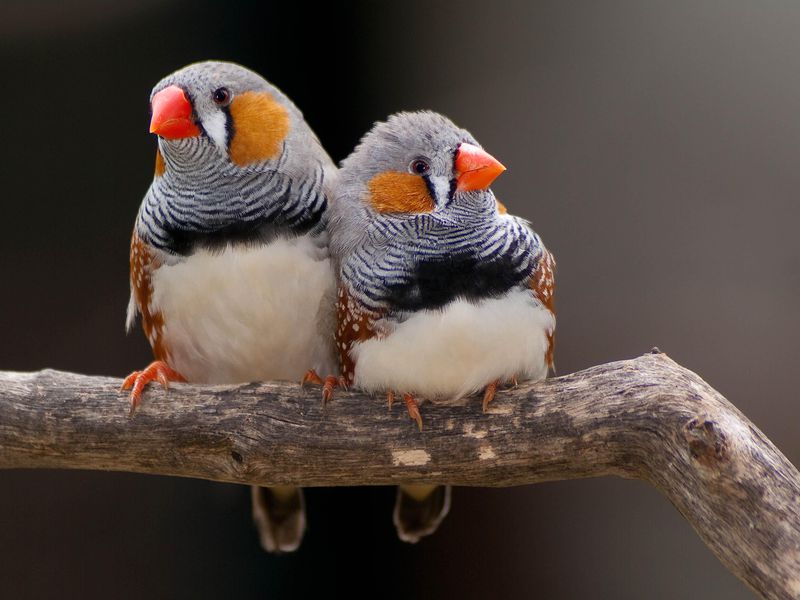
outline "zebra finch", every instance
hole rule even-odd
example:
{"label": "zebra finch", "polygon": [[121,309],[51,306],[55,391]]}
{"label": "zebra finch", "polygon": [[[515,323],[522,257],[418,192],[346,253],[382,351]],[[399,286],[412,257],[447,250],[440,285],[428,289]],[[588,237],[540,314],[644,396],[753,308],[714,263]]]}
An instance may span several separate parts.
{"label": "zebra finch", "polygon": [[[484,411],[501,383],[545,378],[553,364],[554,328],[554,259],[526,221],[509,214],[488,187],[505,168],[479,146],[474,137],[441,115],[430,112],[396,114],[367,133],[353,153],[343,161],[335,190],[330,224],[331,248],[338,279],[336,344],[344,383],[369,392],[386,394],[389,404],[401,393],[408,412],[422,430],[422,418],[416,398],[439,402],[456,402],[482,389]],[[401,539],[413,542],[435,530],[448,511],[450,494],[448,486],[404,486],[399,489],[393,518]]]}
{"label": "zebra finch", "polygon": [[[151,90],[151,132],[159,136],[154,178],[138,212],[131,243],[130,264],[131,296],[126,319],[130,331],[138,314],[157,360],[144,369],[131,374],[122,386],[131,390],[131,413],[135,412],[147,383],[177,381],[205,383],[238,383],[259,380],[299,380],[308,366],[330,373],[336,366],[331,338],[334,319],[335,282],[329,255],[326,229],[329,192],[337,169],[298,110],[285,95],[254,72],[232,63],[209,61],[189,65],[164,78]],[[292,487],[253,488],[253,511],[264,548],[271,551],[296,550],[306,526],[302,491]]]}

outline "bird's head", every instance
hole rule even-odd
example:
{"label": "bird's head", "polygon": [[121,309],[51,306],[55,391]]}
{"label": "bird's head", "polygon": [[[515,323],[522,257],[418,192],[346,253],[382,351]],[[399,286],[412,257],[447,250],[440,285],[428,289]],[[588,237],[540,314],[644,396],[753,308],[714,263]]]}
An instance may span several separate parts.
{"label": "bird's head", "polygon": [[426,213],[447,213],[486,195],[484,191],[506,167],[481,148],[469,132],[456,126],[447,118],[432,111],[394,114],[385,122],[379,123],[364,137],[356,150],[342,164],[342,185],[361,189],[359,195],[368,209],[378,214],[399,216]]}
{"label": "bird's head", "polygon": [[237,64],[217,61],[207,61],[189,65],[164,78],[153,88],[150,98],[151,113],[150,132],[158,135],[162,171],[170,165],[185,170],[202,167],[204,162],[213,161],[251,169],[278,159],[285,146],[295,134],[295,125],[303,122],[300,114],[288,98],[257,74]]}

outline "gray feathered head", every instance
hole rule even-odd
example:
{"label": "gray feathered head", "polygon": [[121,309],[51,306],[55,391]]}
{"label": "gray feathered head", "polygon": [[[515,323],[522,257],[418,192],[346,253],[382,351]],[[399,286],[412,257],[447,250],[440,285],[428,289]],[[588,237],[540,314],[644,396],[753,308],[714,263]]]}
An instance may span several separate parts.
{"label": "gray feathered head", "polygon": [[377,124],[363,138],[351,155],[343,161],[332,210],[333,215],[331,227],[335,254],[340,256],[349,252],[375,223],[463,219],[477,211],[495,210],[496,202],[487,187],[505,168],[495,159],[483,150],[471,134],[440,114],[428,111],[398,113]]}
{"label": "gray feathered head", "polygon": [[[204,162],[219,162],[253,171],[283,156],[286,171],[302,170],[304,157],[309,155],[329,160],[316,137],[305,122],[301,113],[283,93],[256,73],[237,64],[218,61],[206,61],[189,65],[164,78],[153,88],[150,98],[152,114],[150,131],[159,135],[159,147],[167,163],[172,159],[176,168],[189,170],[193,167],[202,167]],[[295,157],[299,160],[284,160]]]}
{"label": "gray feathered head", "polygon": [[335,166],[294,104],[279,90],[254,72],[233,63],[208,61],[189,65],[162,79],[154,88],[150,96],[152,113],[150,131],[158,135],[155,177],[141,206],[137,223],[137,233],[147,243],[170,254],[187,255],[199,247],[222,247],[231,243],[265,243],[276,236],[295,236],[310,231],[321,234],[325,229],[328,192],[336,173]]}

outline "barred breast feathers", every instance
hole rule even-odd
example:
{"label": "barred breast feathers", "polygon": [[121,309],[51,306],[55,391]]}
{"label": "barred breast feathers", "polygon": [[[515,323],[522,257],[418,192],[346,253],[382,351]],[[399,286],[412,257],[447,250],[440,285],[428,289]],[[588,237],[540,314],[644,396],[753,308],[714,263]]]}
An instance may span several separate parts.
{"label": "barred breast feathers", "polygon": [[[140,206],[135,225],[132,249],[138,249],[138,255],[151,257],[146,270],[151,271],[161,265],[173,265],[182,261],[198,247],[220,252],[229,245],[244,244],[261,246],[279,238],[290,238],[308,235],[316,249],[315,254],[321,262],[329,257],[327,224],[328,202],[338,174],[336,167],[298,111],[292,107],[293,129],[277,158],[243,167],[233,164],[211,143],[201,136],[172,142],[168,152],[160,147],[157,152],[155,177]],[[126,326],[130,329],[143,308],[138,300],[132,253],[131,294],[127,312]],[[146,274],[141,268],[137,273]]]}
{"label": "barred breast feathers", "polygon": [[326,225],[328,200],[337,169],[298,111],[291,106],[291,131],[280,144],[280,151],[272,158],[244,165],[237,164],[205,135],[177,140],[159,139],[159,156],[157,173],[141,205],[137,219],[136,231],[143,241],[152,247],[175,256],[190,255],[195,247],[218,247],[230,243],[265,243],[276,237],[290,237],[310,232],[316,236],[322,234]]}
{"label": "barred breast feathers", "polygon": [[342,279],[347,283],[353,298],[367,310],[402,318],[402,313],[429,308],[438,308],[457,298],[476,301],[482,298],[497,297],[515,287],[525,287],[544,249],[539,236],[532,231],[524,220],[498,212],[492,201],[493,214],[417,215],[412,219],[373,219],[361,240],[349,255],[342,257],[340,269]]}

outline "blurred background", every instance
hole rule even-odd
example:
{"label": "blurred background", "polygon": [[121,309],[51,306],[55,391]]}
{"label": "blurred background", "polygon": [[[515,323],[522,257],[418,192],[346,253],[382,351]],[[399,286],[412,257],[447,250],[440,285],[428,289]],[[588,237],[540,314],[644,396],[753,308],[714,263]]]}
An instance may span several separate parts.
{"label": "blurred background", "polygon": [[[795,464],[800,464],[800,406],[794,395],[800,333],[800,237],[797,233],[800,141],[800,4],[686,0],[674,2],[506,2],[300,3],[245,0],[227,5],[211,0],[4,0],[0,6],[0,65],[5,91],[0,97],[5,142],[0,147],[3,234],[0,238],[0,369],[33,370],[45,367],[121,376],[148,363],[151,353],[140,330],[126,337],[122,328],[128,295],[128,242],[137,208],[152,176],[155,142],[147,132],[149,90],[161,77],[189,62],[210,58],[236,60],[264,74],[297,102],[335,160],[341,160],[375,120],[401,109],[428,108],[443,112],[468,129],[509,168],[494,189],[510,210],[529,219],[557,257],[557,367],[563,373],[643,353],[655,345],[705,378],[750,417]],[[316,489],[307,492],[310,527],[300,552],[278,558],[261,553],[251,523],[247,488],[201,481],[110,473],[0,471],[0,597],[165,598],[271,598],[368,593],[376,597],[603,598],[750,598],[747,588],[726,571],[667,500],[644,483],[609,478],[494,490],[457,488],[451,513],[438,534],[413,547],[397,541],[391,522],[392,488]]]}

